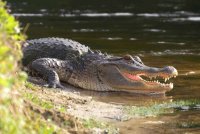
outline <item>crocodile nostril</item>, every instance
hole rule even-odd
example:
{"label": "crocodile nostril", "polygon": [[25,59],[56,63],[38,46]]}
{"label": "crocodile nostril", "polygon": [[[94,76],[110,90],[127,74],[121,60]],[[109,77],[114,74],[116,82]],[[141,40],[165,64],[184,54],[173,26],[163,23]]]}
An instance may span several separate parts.
{"label": "crocodile nostril", "polygon": [[173,75],[178,75],[178,71],[172,66],[167,66],[163,68],[164,71],[170,73],[175,74]]}

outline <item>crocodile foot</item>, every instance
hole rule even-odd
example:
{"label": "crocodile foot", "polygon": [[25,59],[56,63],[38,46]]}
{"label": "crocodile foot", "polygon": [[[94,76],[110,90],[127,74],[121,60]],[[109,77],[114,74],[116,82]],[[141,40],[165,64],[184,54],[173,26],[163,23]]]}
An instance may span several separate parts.
{"label": "crocodile foot", "polygon": [[58,88],[65,89],[65,87],[59,83],[51,83],[47,85],[47,87],[52,88]]}

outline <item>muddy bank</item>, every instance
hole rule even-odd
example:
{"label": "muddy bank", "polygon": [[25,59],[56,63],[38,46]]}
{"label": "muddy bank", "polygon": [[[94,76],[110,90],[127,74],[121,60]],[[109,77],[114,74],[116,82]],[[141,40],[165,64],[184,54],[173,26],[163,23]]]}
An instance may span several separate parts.
{"label": "muddy bank", "polygon": [[[123,105],[117,104],[112,104],[101,102],[94,100],[92,96],[87,96],[85,95],[83,96],[74,88],[66,85],[66,89],[63,90],[59,89],[51,89],[43,87],[37,86],[37,88],[39,88],[36,93],[34,90],[26,90],[26,92],[33,94],[39,97],[40,99],[53,102],[56,105],[60,105],[64,106],[66,111],[72,115],[73,115],[79,118],[87,119],[94,118],[103,121],[120,121],[128,119],[128,115],[124,112]],[[40,85],[45,85],[45,81],[40,80],[36,78],[29,78],[29,81],[33,82]]]}
{"label": "muddy bank", "polygon": [[[108,132],[108,128],[110,133],[150,133],[172,133],[195,132],[195,131],[199,132],[199,118],[196,119],[190,116],[192,110],[194,117],[198,117],[198,112],[200,108],[200,100],[174,100],[170,97],[157,97],[159,96],[150,97],[138,96],[143,103],[143,104],[138,101],[132,104],[121,103],[110,101],[110,103],[105,101],[98,101],[100,100],[93,97],[96,96],[92,94],[90,95],[84,94],[77,89],[69,85],[65,85],[66,89],[63,90],[59,89],[52,89],[44,87],[46,82],[38,78],[33,78],[29,77],[29,81],[36,84],[27,83],[26,85],[27,89],[23,92],[29,96],[37,96],[37,99],[33,99],[35,100],[41,100],[47,103],[42,104],[44,107],[66,113],[71,117],[71,116],[80,120],[81,121],[85,120],[85,126],[89,126],[90,130],[95,130],[94,133],[101,133]],[[184,120],[185,119],[181,117],[186,117],[186,114],[183,115],[183,112],[177,112],[181,110],[188,111],[188,118]],[[111,130],[109,125],[112,126]],[[39,104],[39,101],[35,102]],[[123,100],[123,98],[120,99]]]}

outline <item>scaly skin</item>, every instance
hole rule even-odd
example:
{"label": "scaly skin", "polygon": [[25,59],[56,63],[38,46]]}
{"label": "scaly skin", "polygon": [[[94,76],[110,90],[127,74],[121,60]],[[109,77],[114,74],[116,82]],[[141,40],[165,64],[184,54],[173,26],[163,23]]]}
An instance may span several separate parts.
{"label": "scaly skin", "polygon": [[93,90],[98,91],[123,91],[139,93],[152,94],[150,93],[156,94],[165,93],[173,88],[173,84],[161,84],[158,82],[153,82],[144,80],[141,76],[152,77],[160,76],[165,79],[179,75],[177,71],[173,66],[167,66],[163,68],[147,67],[149,66],[144,65],[139,57],[133,57],[129,55],[125,55],[124,57],[120,57],[103,54],[98,51],[93,51],[89,48],[77,42],[68,39],[56,38],[41,38],[43,39],[28,40],[24,45],[23,51],[24,57],[22,61],[24,66],[29,66],[30,71],[34,71],[45,77],[48,81],[49,87],[55,87],[64,88],[60,83],[60,81],[85,89]]}

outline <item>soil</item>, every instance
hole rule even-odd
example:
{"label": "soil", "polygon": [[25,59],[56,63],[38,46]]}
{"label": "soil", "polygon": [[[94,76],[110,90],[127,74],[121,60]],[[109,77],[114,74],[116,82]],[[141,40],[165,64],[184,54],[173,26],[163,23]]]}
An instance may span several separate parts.
{"label": "soil", "polygon": [[[38,99],[51,104],[54,108],[48,109],[39,107],[29,100],[26,101],[27,106],[34,112],[39,113],[45,120],[52,119],[53,123],[57,125],[65,131],[64,133],[101,133],[107,133],[107,131],[110,131],[109,128],[85,128],[83,124],[82,120],[92,119],[98,122],[106,123],[112,126],[112,130],[115,134],[119,132],[118,128],[115,127],[115,123],[127,120],[129,120],[129,116],[124,112],[123,104],[118,103],[114,104],[102,102],[96,100],[91,96],[79,93],[80,89],[78,89],[72,86],[62,83],[67,89],[58,89],[49,88],[45,87],[46,83],[47,82],[37,77],[29,77],[28,81],[34,84],[32,88],[27,86],[23,92],[37,97]],[[62,111],[58,110],[62,107]],[[62,113],[63,109],[65,111]],[[67,121],[67,123],[64,122]]]}
{"label": "soil", "polygon": [[65,107],[67,112],[76,117],[84,119],[94,119],[94,118],[101,121],[119,121],[126,120],[129,116],[125,114],[123,110],[123,105],[117,104],[112,104],[101,102],[94,100],[93,100],[92,96],[81,96],[77,89],[71,86],[67,85],[65,85],[67,89],[52,89],[46,88],[43,86],[47,83],[39,78],[33,77],[29,77],[29,81],[38,85],[43,85],[37,87],[41,89],[36,92],[33,90],[27,90],[25,91],[35,95],[42,99],[42,100],[51,101],[53,104],[63,106]]}

